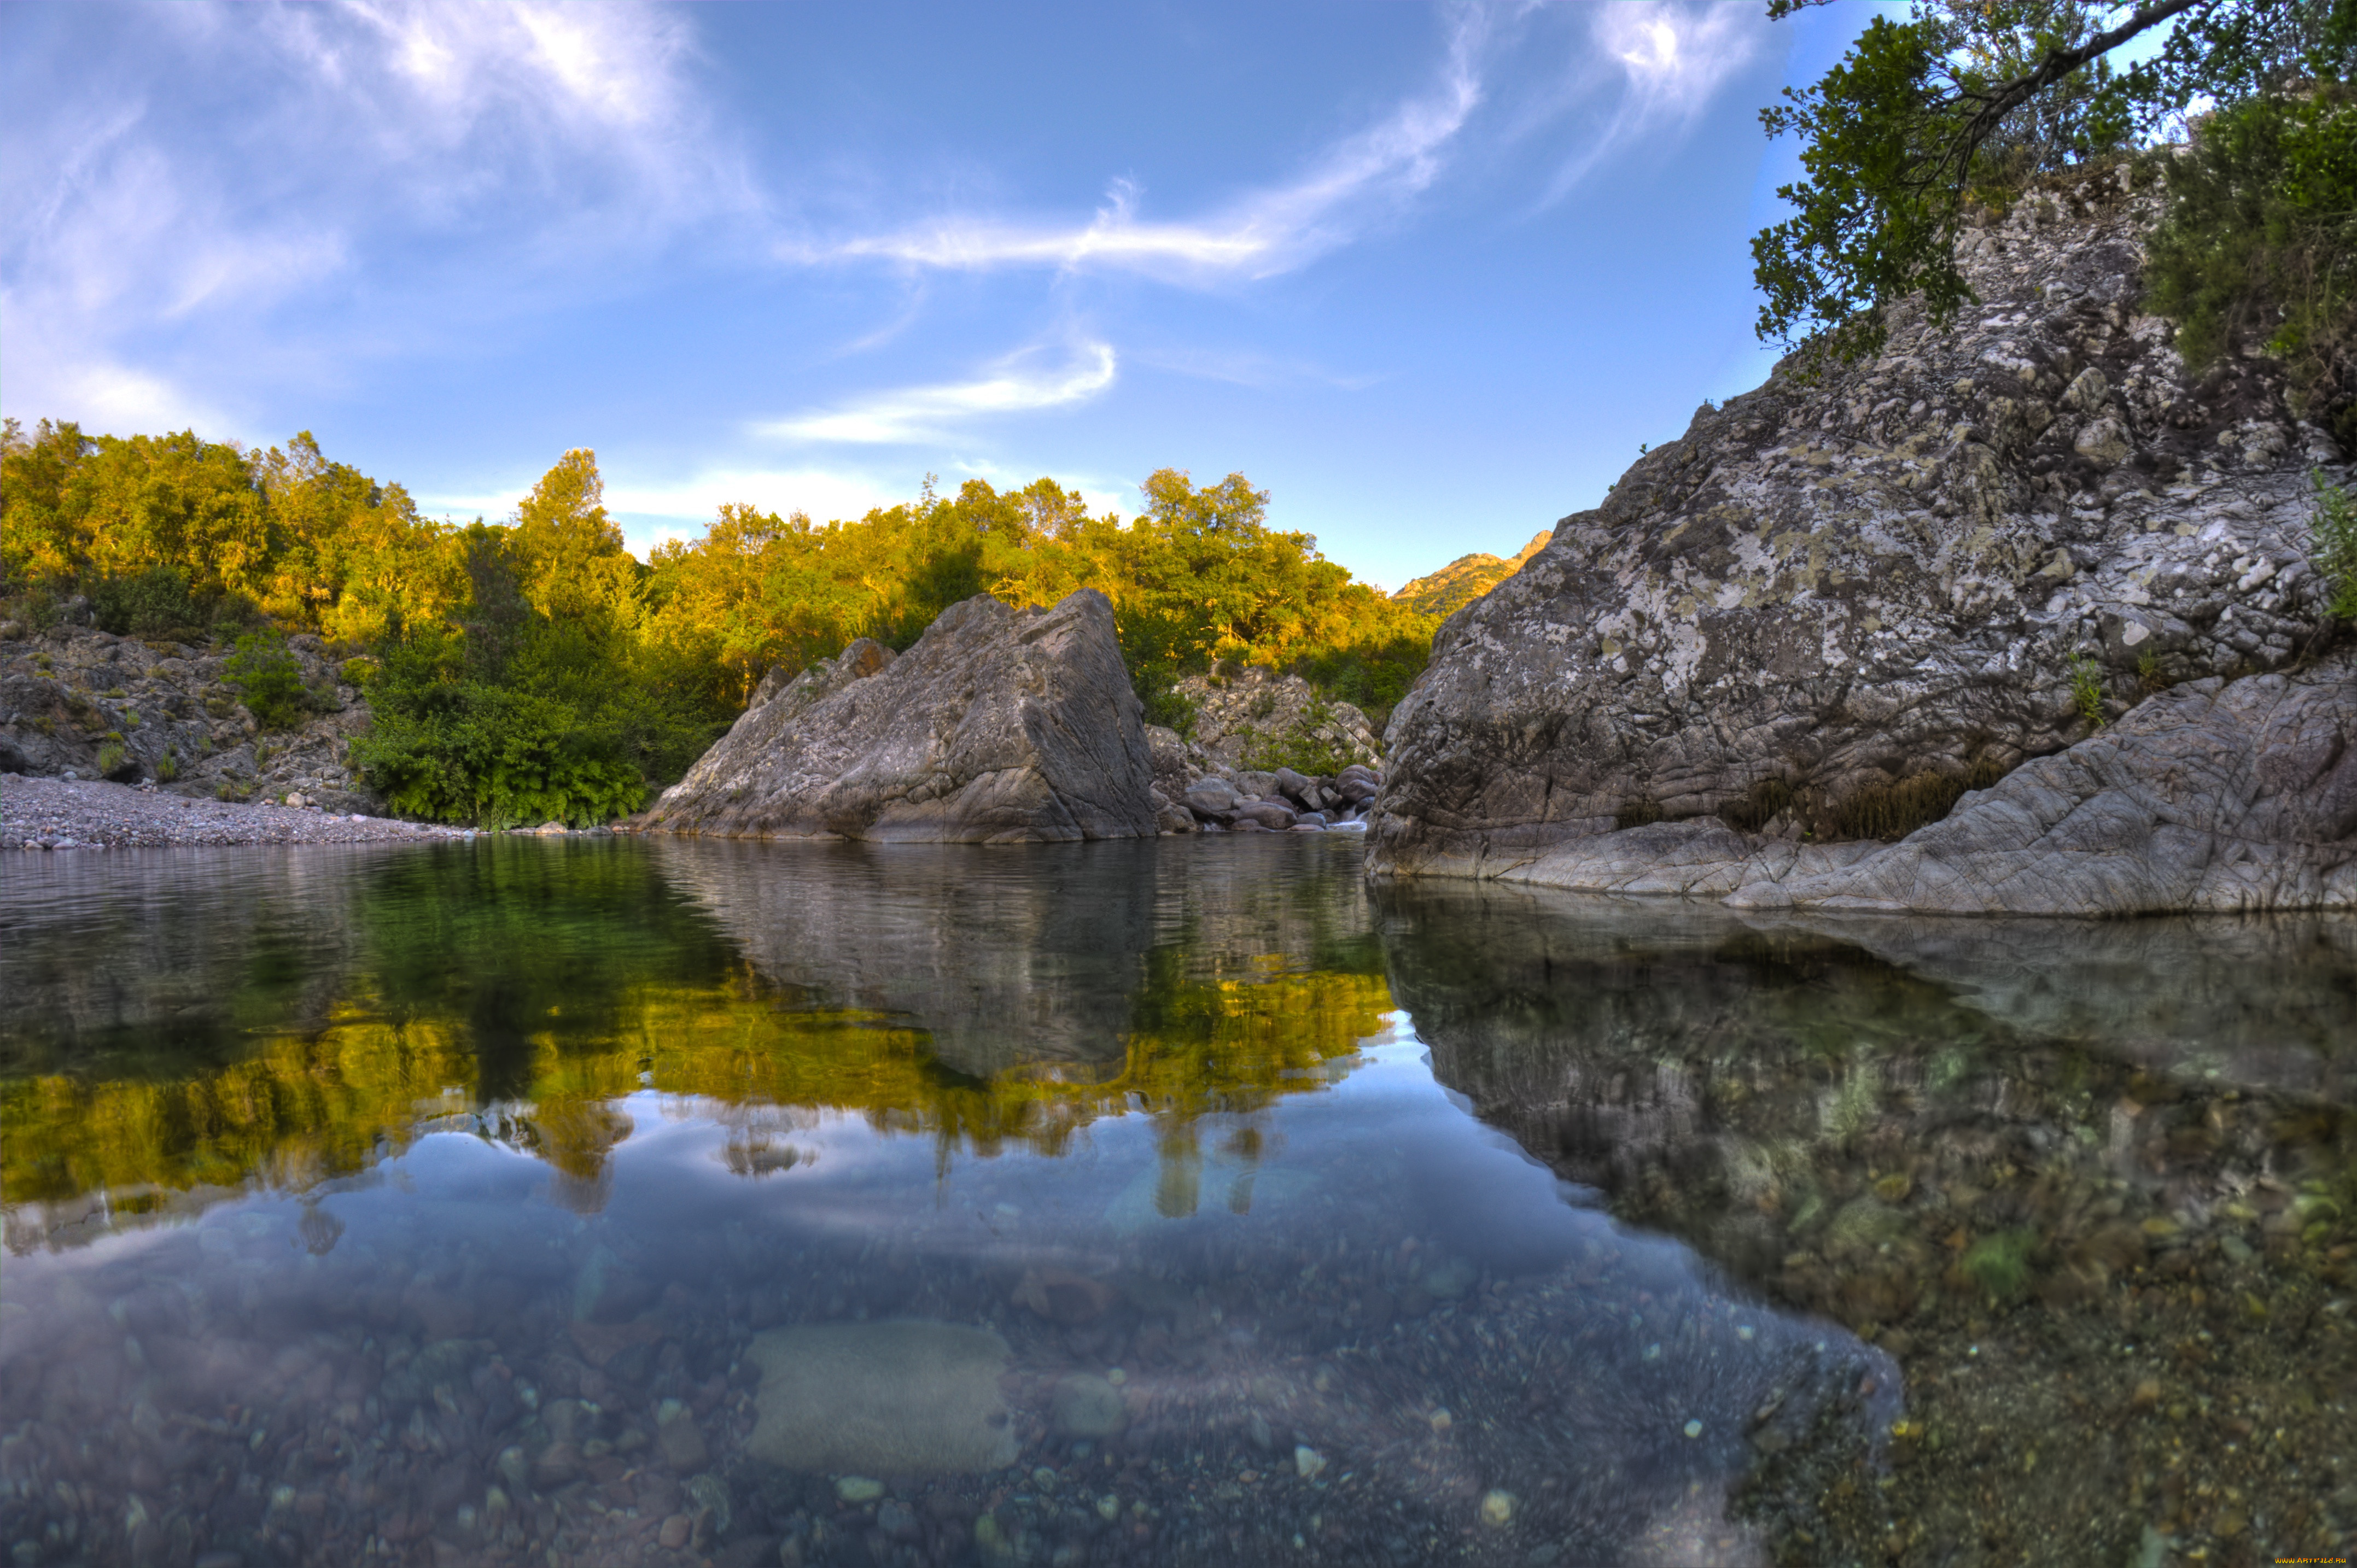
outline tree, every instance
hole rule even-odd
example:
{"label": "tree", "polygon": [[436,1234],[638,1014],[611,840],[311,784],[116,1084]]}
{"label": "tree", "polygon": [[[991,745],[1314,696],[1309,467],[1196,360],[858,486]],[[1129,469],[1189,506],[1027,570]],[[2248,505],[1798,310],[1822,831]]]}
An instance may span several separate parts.
{"label": "tree", "polygon": [[[1824,79],[1760,113],[1769,135],[1798,134],[1804,178],[1778,191],[1797,210],[1754,238],[1755,278],[1766,297],[1757,325],[1760,338],[1850,360],[1878,347],[1885,333],[1879,307],[1919,294],[1932,322],[1944,325],[1972,295],[1955,259],[1955,244],[1976,187],[2086,160],[2150,136],[2203,98],[2221,106],[2285,91],[2304,79],[2345,77],[2357,46],[2357,0],[2148,0],[2106,27],[2098,21],[2122,10],[2064,0],[1920,0],[1903,22],[1877,16]],[[2109,59],[2130,41],[2167,27],[2166,38],[2151,57],[2115,70]],[[1770,14],[1780,18],[1822,0],[1770,0]]]}

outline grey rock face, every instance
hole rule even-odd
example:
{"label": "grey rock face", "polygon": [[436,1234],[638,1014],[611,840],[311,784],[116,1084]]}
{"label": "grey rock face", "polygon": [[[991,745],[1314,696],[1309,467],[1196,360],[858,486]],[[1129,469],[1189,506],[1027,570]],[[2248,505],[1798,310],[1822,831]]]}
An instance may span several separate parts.
{"label": "grey rock face", "polygon": [[[36,777],[105,777],[125,784],[149,780],[178,795],[274,800],[294,792],[331,811],[381,813],[384,803],[350,768],[350,743],[368,727],[369,709],[316,635],[295,635],[286,645],[311,695],[313,712],[292,731],[263,732],[226,678],[230,649],[136,641],[69,619],[38,634],[10,621],[0,637],[0,771]],[[110,771],[98,765],[111,742],[122,752]]]}
{"label": "grey rock face", "polygon": [[986,595],[952,606],[899,658],[865,639],[772,691],[768,681],[735,727],[648,813],[650,830],[710,836],[853,838],[890,842],[1024,842],[1151,836],[1157,830],[1151,764],[1140,708],[1122,663],[1108,601],[1085,589],[1046,609],[1014,611]]}
{"label": "grey rock face", "polygon": [[[1697,413],[1685,436],[1644,456],[1597,510],[1564,519],[1545,551],[1443,627],[1429,671],[1394,714],[1384,742],[1393,761],[1370,822],[1374,870],[1558,881],[1569,886],[1725,894],[1762,880],[1813,888],[1897,834],[1938,819],[1954,799],[2093,734],[2071,688],[2073,667],[2097,675],[2110,721],[2150,689],[2287,668],[2312,639],[2322,597],[2309,565],[2312,465],[2347,478],[2327,435],[2291,417],[2266,360],[2238,360],[2193,380],[2174,353],[2169,323],[2135,313],[2147,201],[2083,188],[2077,199],[2040,198],[1967,240],[1966,270],[1983,302],[1945,333],[1902,308],[1882,354],[1805,385],[1784,366],[1760,389]],[[2322,861],[2241,887],[2162,876],[2144,892],[2057,896],[2064,908],[2188,897],[2276,901],[2325,886]],[[2111,758],[2111,788],[2138,757],[2163,766],[2149,746]],[[2291,819],[2260,812],[2222,832],[2268,832]],[[2156,779],[2150,804],[2206,785]],[[2300,705],[2354,702],[2328,681]]]}
{"label": "grey rock face", "polygon": [[2119,725],[2052,757],[2032,761],[1988,790],[1969,795],[1952,815],[1845,867],[1805,870],[1741,886],[1727,900],[1734,905],[1939,912],[2084,915],[2357,907],[2357,656],[2341,655],[2302,673],[2196,682],[2145,703]]}
{"label": "grey rock face", "polygon": [[1349,703],[1324,703],[1302,678],[1252,666],[1233,674],[1189,676],[1174,688],[1195,706],[1194,737],[1198,746],[1215,765],[1231,770],[1244,767],[1265,750],[1286,751],[1303,746],[1337,754],[1343,762],[1382,762],[1377,739],[1364,714]]}

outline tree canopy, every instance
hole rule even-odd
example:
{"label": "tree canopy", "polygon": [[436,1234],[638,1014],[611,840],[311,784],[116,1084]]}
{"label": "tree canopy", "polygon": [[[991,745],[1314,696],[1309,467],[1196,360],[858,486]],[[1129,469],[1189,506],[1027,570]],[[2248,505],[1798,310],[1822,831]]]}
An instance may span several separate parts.
{"label": "tree canopy", "polygon": [[45,422],[29,436],[10,424],[0,460],[0,591],[38,618],[75,592],[87,595],[107,629],[140,637],[225,641],[309,631],[346,649],[371,700],[372,727],[354,757],[399,810],[422,817],[480,822],[597,820],[635,808],[651,789],[674,780],[732,719],[769,670],[796,670],[864,635],[905,649],[951,604],[986,591],[1015,606],[1047,605],[1084,585],[1107,594],[1132,679],[1153,717],[1184,725],[1175,680],[1222,660],[1286,667],[1382,716],[1424,666],[1437,619],[1372,589],[1318,553],[1314,536],[1268,526],[1268,497],[1238,473],[1204,487],[1172,468],[1147,477],[1139,517],[1092,514],[1081,496],[1047,478],[1002,492],[983,480],[839,522],[725,505],[704,536],[632,557],[606,510],[594,452],[568,450],[504,522],[459,524],[422,517],[406,492],[327,459],[309,433],[261,453],[181,434],[117,439]]}
{"label": "tree canopy", "polygon": [[[1843,59],[1813,87],[1786,90],[1783,103],[1761,111],[1768,134],[1798,135],[1803,178],[1779,189],[1795,212],[1754,238],[1755,277],[1764,295],[1757,327],[1761,338],[1852,359],[1880,346],[1882,306],[1920,295],[1933,322],[1944,323],[1972,296],[1954,253],[1971,204],[2040,173],[2050,173],[2149,141],[2204,107],[2231,115],[2247,105],[2345,82],[2357,48],[2357,0],[2151,0],[2132,9],[2066,0],[1920,0],[1902,19],[1874,17]],[[1770,14],[1780,18],[1822,0],[1770,0]],[[2121,50],[2138,38],[2159,45],[2120,65]],[[2317,134],[2323,147],[2343,134],[2329,123]]]}

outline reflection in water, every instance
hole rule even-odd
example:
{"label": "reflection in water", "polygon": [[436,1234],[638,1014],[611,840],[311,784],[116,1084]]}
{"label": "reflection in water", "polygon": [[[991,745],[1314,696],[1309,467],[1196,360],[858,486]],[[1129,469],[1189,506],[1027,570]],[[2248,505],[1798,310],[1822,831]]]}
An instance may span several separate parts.
{"label": "reflection in water", "polygon": [[[1757,1474],[1740,1510],[1777,1534],[1874,1545],[1902,1562],[2161,1562],[2179,1551],[2239,1561],[2348,1547],[2357,1530],[2357,1482],[2346,1437],[2357,1403],[2349,1213],[2357,1198],[2355,921],[2326,918],[2072,924],[1739,918],[1718,908],[1456,886],[1405,886],[1380,895],[1391,985],[1432,1050],[1435,1075],[1564,1176],[1602,1189],[1620,1218],[1676,1235],[1773,1298],[1878,1337],[1907,1368],[1910,1404],[1888,1486],[1844,1488],[1821,1453],[1780,1456]],[[2004,1473],[1999,1489],[1959,1479]]]}
{"label": "reflection in water", "polygon": [[1446,1097],[1394,996],[1351,843],[1278,838],[1014,849],[520,842],[421,850],[40,858],[11,884],[1,953],[0,1088],[10,1262],[0,1287],[0,1537],[22,1563],[242,1562],[891,1563],[1346,1562],[1759,1563],[1769,1536],[1727,1504],[1760,1452],[1875,1456],[1901,1403],[1895,1367],[1841,1330],[1717,1285],[1681,1245],[1624,1231]]}

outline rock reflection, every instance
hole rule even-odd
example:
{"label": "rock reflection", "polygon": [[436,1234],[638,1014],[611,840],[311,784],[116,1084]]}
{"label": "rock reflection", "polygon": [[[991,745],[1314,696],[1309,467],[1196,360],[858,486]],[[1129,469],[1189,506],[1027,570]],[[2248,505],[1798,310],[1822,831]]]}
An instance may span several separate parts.
{"label": "rock reflection", "polygon": [[[1776,1526],[1906,1562],[1947,1562],[1954,1541],[1980,1541],[1983,1561],[2126,1561],[2150,1539],[2241,1552],[2262,1509],[2284,1548],[2348,1542],[2357,1523],[2357,1477],[2287,1480],[2290,1455],[2340,1454],[2357,1382],[2349,1212],[2357,1193],[2357,1122],[2347,1104],[2357,1019],[2349,1004],[2357,921],[2325,919],[2119,923],[1744,919],[1715,908],[1465,886],[1387,886],[1378,895],[1392,984],[1432,1048],[1435,1075],[1565,1176],[1603,1189],[1615,1215],[1675,1234],[1778,1301],[1835,1317],[1900,1357],[1915,1409],[1899,1429],[1900,1486],[1869,1504],[1822,1470],[1761,1473],[1747,1507]],[[2017,1469],[2000,1496],[1954,1482],[1956,1466]],[[2277,1434],[2261,1456],[2238,1440],[2262,1429]]]}
{"label": "rock reflection", "polygon": [[69,1243],[202,1208],[248,1188],[299,1191],[403,1150],[426,1127],[458,1128],[545,1161],[559,1202],[595,1213],[610,1197],[610,1154],[633,1130],[612,1102],[645,1089],[711,1102],[748,1130],[726,1159],[744,1175],[784,1173],[808,1155],[780,1153],[758,1124],[776,1106],[852,1111],[878,1129],[932,1139],[941,1161],[1016,1146],[1052,1155],[1104,1115],[1148,1114],[1164,1129],[1169,1205],[1192,1208],[1193,1120],[1254,1110],[1325,1082],[1321,1064],[1347,1058],[1391,1007],[1349,856],[1294,855],[1276,875],[1157,880],[1154,845],[1095,845],[1092,859],[839,846],[622,843],[489,843],[402,854],[174,855],[38,866],[14,882],[0,981],[13,1005],[0,1020],[0,1174],[11,1248]]}

